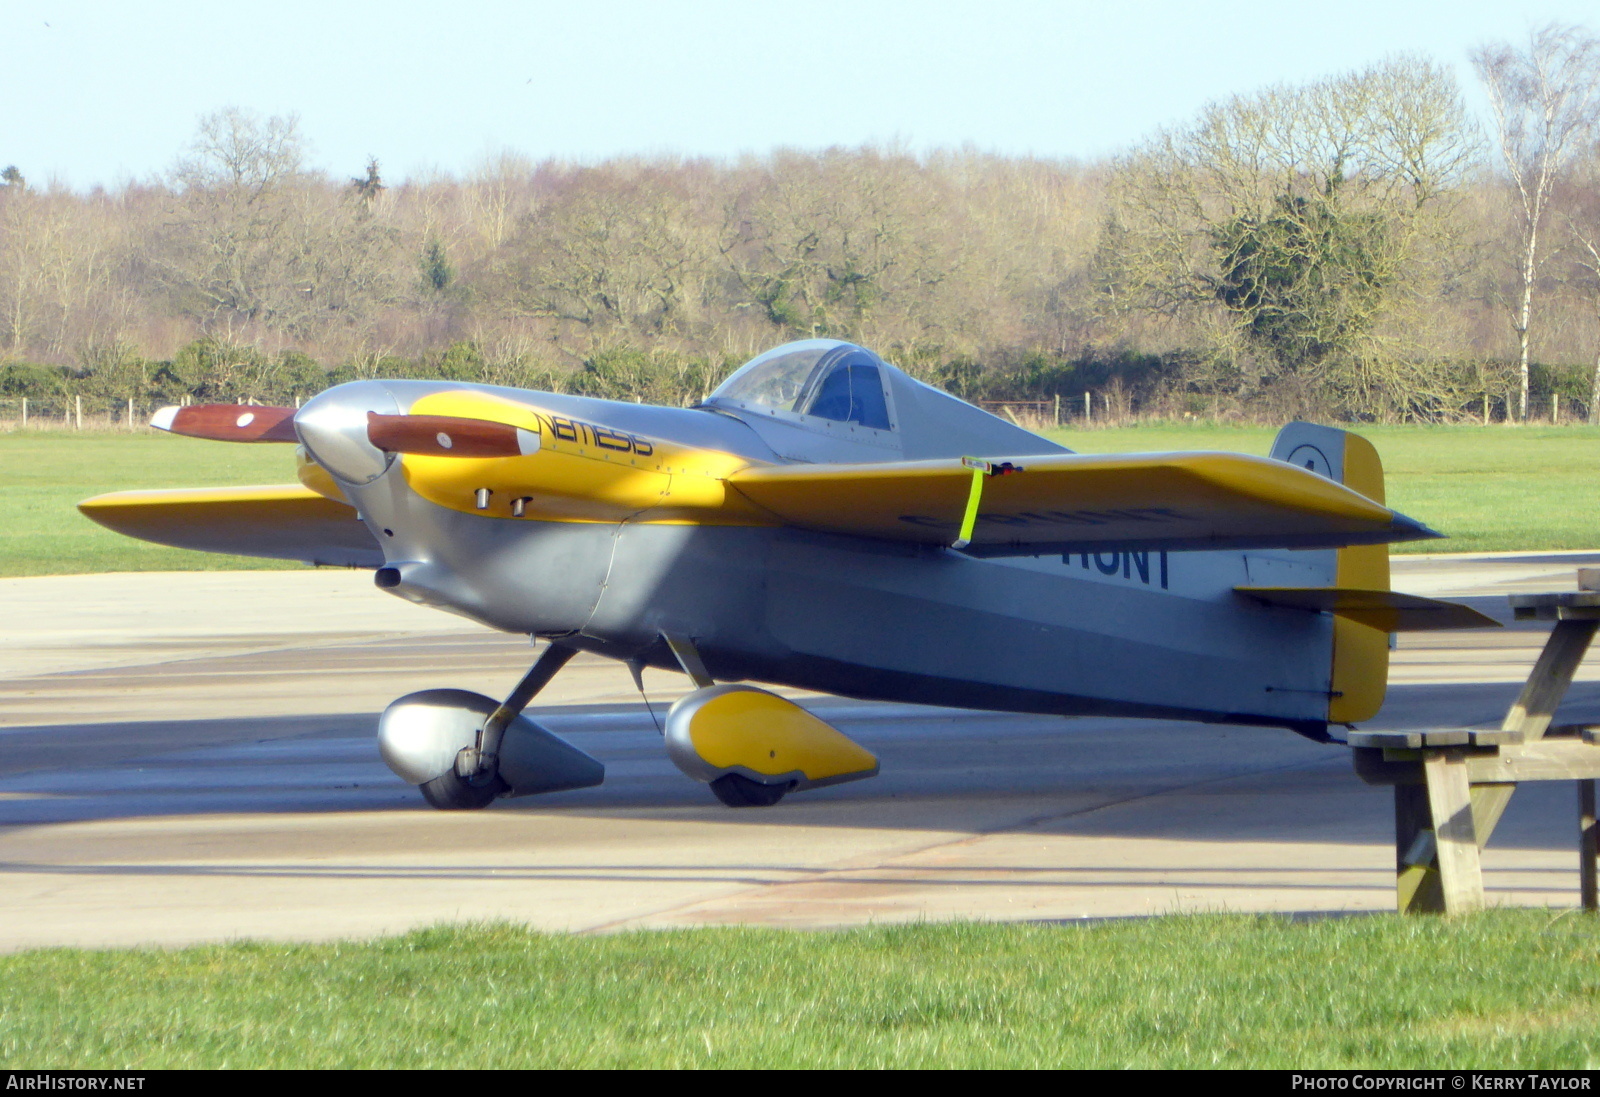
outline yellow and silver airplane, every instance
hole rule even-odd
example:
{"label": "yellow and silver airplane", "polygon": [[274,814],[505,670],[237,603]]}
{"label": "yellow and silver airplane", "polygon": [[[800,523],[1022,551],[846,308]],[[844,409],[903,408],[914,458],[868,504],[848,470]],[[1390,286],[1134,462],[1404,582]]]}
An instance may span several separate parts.
{"label": "yellow and silver airplane", "polygon": [[1386,686],[1391,631],[1493,625],[1470,608],[1390,591],[1386,544],[1440,535],[1384,506],[1383,470],[1373,446],[1355,434],[1302,422],[1282,429],[1268,458],[1213,452],[1080,455],[921,383],[856,344],[815,339],[779,347],[747,363],[697,408],[670,408],[452,382],[356,381],[327,390],[301,408],[213,405],[162,409],[153,425],[176,433],[228,441],[297,443],[298,483],[282,486],[113,493],[80,504],[87,517],[124,534],[179,547],[374,569],[378,589],[549,643],[506,700],[445,688],[406,695],[383,712],[377,733],[383,759],[437,808],[482,808],[497,798],[600,784],[604,767],[522,712],[577,651],[687,673],[698,687],[670,709],[664,745],[673,762],[730,806],[772,805],[787,792],[873,776],[879,763],[869,751],[799,706],[748,681],[862,698],[1031,713],[1126,715],[1286,727],[1314,739],[1378,712]]}

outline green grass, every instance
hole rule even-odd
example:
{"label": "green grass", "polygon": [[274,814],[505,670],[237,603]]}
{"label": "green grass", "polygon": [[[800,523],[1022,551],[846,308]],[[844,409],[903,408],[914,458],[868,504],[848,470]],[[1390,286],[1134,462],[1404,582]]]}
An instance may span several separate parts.
{"label": "green grass", "polygon": [[[279,568],[299,565],[162,548],[115,535],[79,516],[75,503],[97,493],[131,488],[292,482],[293,472],[289,446],[218,444],[145,431],[136,434],[47,432],[0,433],[0,576],[116,571]],[[1577,427],[1464,427],[1374,427],[1361,431],[1375,442],[1388,470],[1389,504],[1449,535],[1449,541],[1399,544],[1398,552],[1583,549],[1600,547],[1600,429]],[[1217,449],[1266,454],[1274,432],[1268,428],[1172,425],[1057,432],[1056,437],[1077,450],[1122,452],[1173,449]]]}
{"label": "green grass", "polygon": [[295,563],[194,552],[154,545],[115,534],[83,517],[74,506],[82,499],[109,491],[142,488],[294,483],[293,447],[273,444],[244,445],[209,442],[150,431],[127,434],[104,432],[28,432],[0,434],[0,576],[126,571],[264,569],[302,567]]}
{"label": "green grass", "polygon": [[317,945],[236,944],[171,951],[39,951],[0,957],[0,1068],[746,1066],[1400,1067],[1593,1068],[1600,1064],[1600,921],[1571,912],[1501,911],[1461,920],[1377,916],[1295,923],[1281,918],[1207,915],[1077,926],[939,924],[815,933],[762,929],[709,929],[583,937],[541,934],[506,926],[431,929],[369,943]]}
{"label": "green grass", "polygon": [[[1420,427],[1362,427],[1357,430],[1373,442],[1384,462],[1389,505],[1448,535],[1448,540],[1403,543],[1392,547],[1398,553],[1591,549],[1600,547],[1600,429],[1585,427],[1525,427],[1426,426]],[[1052,438],[1082,452],[1129,452],[1183,449],[1216,449],[1266,455],[1276,431],[1270,428],[1205,425],[1176,425],[1051,432]]]}

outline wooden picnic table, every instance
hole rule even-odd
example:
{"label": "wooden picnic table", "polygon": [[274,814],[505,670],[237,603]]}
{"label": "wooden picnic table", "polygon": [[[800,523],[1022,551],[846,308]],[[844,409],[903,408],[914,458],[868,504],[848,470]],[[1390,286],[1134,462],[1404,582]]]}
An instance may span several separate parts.
{"label": "wooden picnic table", "polygon": [[[1578,787],[1580,888],[1581,906],[1592,913],[1600,909],[1597,886],[1596,778],[1600,778],[1600,728],[1576,726],[1551,727],[1551,721],[1600,625],[1600,590],[1509,596],[1515,619],[1553,621],[1553,628],[1521,692],[1498,729],[1432,729],[1416,731],[1352,731],[1348,737],[1357,774],[1367,783],[1394,786],[1397,905],[1400,913],[1461,912],[1482,908],[1484,895],[1480,855],[1519,782],[1572,779]],[[1580,586],[1599,585],[1600,575],[1580,573]]]}

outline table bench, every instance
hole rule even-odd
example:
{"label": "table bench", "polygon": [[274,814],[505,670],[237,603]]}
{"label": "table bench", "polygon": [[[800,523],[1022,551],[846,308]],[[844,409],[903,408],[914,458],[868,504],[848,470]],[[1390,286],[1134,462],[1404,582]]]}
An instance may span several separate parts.
{"label": "table bench", "polygon": [[[1572,779],[1578,785],[1580,888],[1581,906],[1589,912],[1600,910],[1597,886],[1596,778],[1600,778],[1600,729],[1580,726],[1551,727],[1551,721],[1600,625],[1600,590],[1509,596],[1516,619],[1553,621],[1553,628],[1523,689],[1498,729],[1483,730],[1450,728],[1407,731],[1352,731],[1347,735],[1356,773],[1369,784],[1394,786],[1397,906],[1401,913],[1466,912],[1485,905],[1480,850],[1487,843],[1519,782]],[[1600,585],[1600,573],[1580,572],[1580,586]]]}

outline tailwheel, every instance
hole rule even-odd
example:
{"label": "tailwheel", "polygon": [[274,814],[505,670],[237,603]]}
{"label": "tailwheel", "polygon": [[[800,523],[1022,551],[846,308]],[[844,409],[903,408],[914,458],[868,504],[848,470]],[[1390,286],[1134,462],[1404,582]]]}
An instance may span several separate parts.
{"label": "tailwheel", "polygon": [[452,770],[425,782],[419,786],[425,800],[433,807],[442,810],[474,810],[486,807],[503,792],[507,790],[506,784],[497,776],[482,784],[475,784],[459,776]]}
{"label": "tailwheel", "polygon": [[771,806],[779,802],[795,783],[767,784],[755,781],[737,773],[728,773],[708,783],[719,801],[729,807]]}

